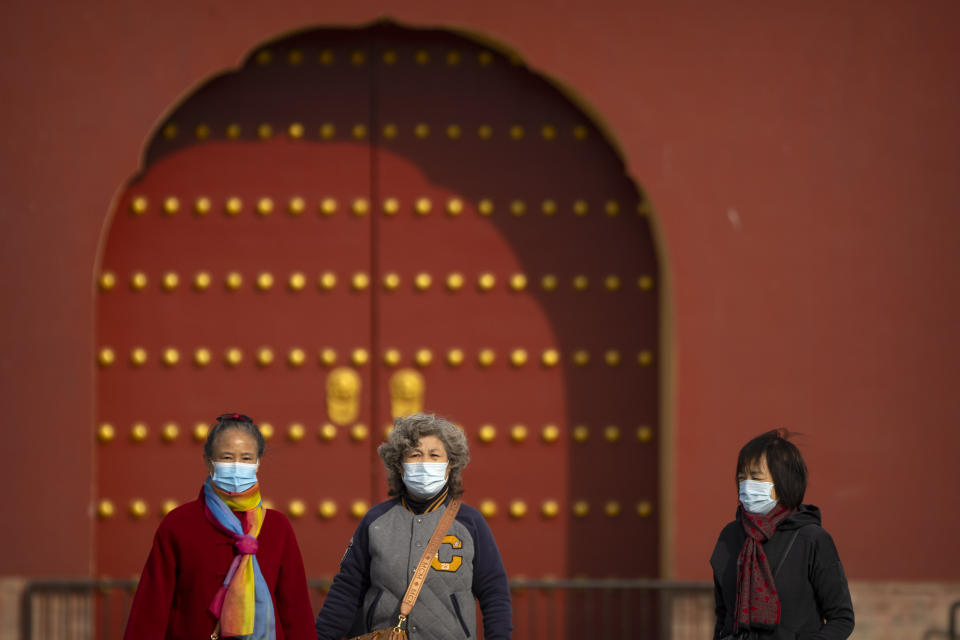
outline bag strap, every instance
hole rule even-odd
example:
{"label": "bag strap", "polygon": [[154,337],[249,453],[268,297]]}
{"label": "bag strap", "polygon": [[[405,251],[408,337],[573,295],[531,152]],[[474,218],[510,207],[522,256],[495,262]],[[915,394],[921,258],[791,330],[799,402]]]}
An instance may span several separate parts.
{"label": "bag strap", "polygon": [[783,566],[792,547],[799,533],[800,529],[801,528],[797,528],[793,533],[784,552],[776,569],[774,570],[773,575],[774,580],[775,580],[780,570]]}
{"label": "bag strap", "polygon": [[400,611],[400,622],[397,627],[404,621],[411,611],[416,601],[427,576],[428,571],[433,560],[437,553],[442,540],[452,524],[458,512],[461,503],[461,499],[457,498],[450,501],[430,539],[411,580],[402,601]]}

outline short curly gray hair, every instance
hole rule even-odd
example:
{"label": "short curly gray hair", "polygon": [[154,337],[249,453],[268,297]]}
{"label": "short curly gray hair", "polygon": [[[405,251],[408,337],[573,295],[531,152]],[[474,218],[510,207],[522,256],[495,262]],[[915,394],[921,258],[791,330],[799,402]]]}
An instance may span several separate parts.
{"label": "short curly gray hair", "polygon": [[402,477],[402,463],[405,455],[417,446],[423,436],[435,436],[443,443],[448,457],[448,488],[450,497],[458,497],[463,494],[461,473],[470,461],[469,448],[466,436],[460,428],[446,419],[432,414],[417,413],[404,417],[399,417],[394,420],[394,427],[384,443],[376,449],[386,467],[389,495],[400,495],[404,489]]}

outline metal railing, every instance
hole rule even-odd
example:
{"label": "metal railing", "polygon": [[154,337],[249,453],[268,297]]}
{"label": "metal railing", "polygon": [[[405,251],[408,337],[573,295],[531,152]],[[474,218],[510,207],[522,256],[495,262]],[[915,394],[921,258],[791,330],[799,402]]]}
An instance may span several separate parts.
{"label": "metal railing", "polygon": [[513,637],[519,640],[549,640],[554,638],[615,637],[637,637],[666,640],[692,640],[712,637],[715,622],[713,588],[709,583],[634,579],[583,580],[511,580],[514,630]]}
{"label": "metal railing", "polygon": [[[518,580],[510,582],[513,607],[514,639],[519,640],[552,640],[557,638],[608,637],[638,637],[663,640],[691,640],[712,637],[714,621],[712,585],[705,583],[638,579],[632,580]],[[44,580],[28,583],[23,594],[21,617],[22,640],[113,640],[122,637],[137,580]],[[330,584],[330,580],[308,580],[314,612],[319,610]],[[479,636],[482,640],[482,625],[478,624]]]}

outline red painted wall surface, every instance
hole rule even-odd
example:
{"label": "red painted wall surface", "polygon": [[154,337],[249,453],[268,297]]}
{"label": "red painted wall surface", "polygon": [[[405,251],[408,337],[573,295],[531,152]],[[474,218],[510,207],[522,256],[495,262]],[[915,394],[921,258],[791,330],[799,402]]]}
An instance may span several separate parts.
{"label": "red painted wall surface", "polygon": [[[657,207],[672,310],[674,466],[673,549],[666,562],[677,578],[704,578],[715,535],[734,510],[733,461],[743,440],[774,425],[799,429],[811,474],[808,500],[821,506],[852,579],[959,579],[960,555],[950,553],[960,528],[957,506],[960,405],[953,394],[960,348],[957,251],[960,154],[959,5],[951,2],[742,3],[590,1],[453,3],[360,1],[339,7],[308,1],[131,3],[108,0],[96,4],[7,2],[0,25],[0,121],[4,125],[0,179],[0,404],[5,422],[2,472],[9,523],[1,532],[0,575],[75,576],[90,573],[93,430],[93,272],[109,203],[138,164],[140,149],[163,112],[209,75],[237,64],[256,44],[286,31],[319,24],[362,24],[388,12],[403,23],[465,28],[512,46],[533,67],[576,90],[604,121],[621,145],[633,175]],[[905,549],[922,530],[923,545]]]}

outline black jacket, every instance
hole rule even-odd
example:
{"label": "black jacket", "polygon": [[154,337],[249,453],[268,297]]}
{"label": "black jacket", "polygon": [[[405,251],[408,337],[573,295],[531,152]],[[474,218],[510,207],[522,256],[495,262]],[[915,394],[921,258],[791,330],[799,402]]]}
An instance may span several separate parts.
{"label": "black jacket", "polygon": [[[797,512],[782,520],[772,538],[763,545],[772,571],[777,572],[775,583],[781,602],[781,621],[774,631],[757,632],[755,637],[773,640],[843,640],[851,634],[854,627],[854,614],[846,578],[835,546],[830,536],[821,526],[820,509],[811,505],[801,505]],[[737,558],[747,536],[739,520],[734,520],[722,530],[710,560],[714,577],[716,605],[716,624],[714,640],[733,634],[735,604],[737,593]],[[795,531],[797,535],[781,569],[781,559]]]}

